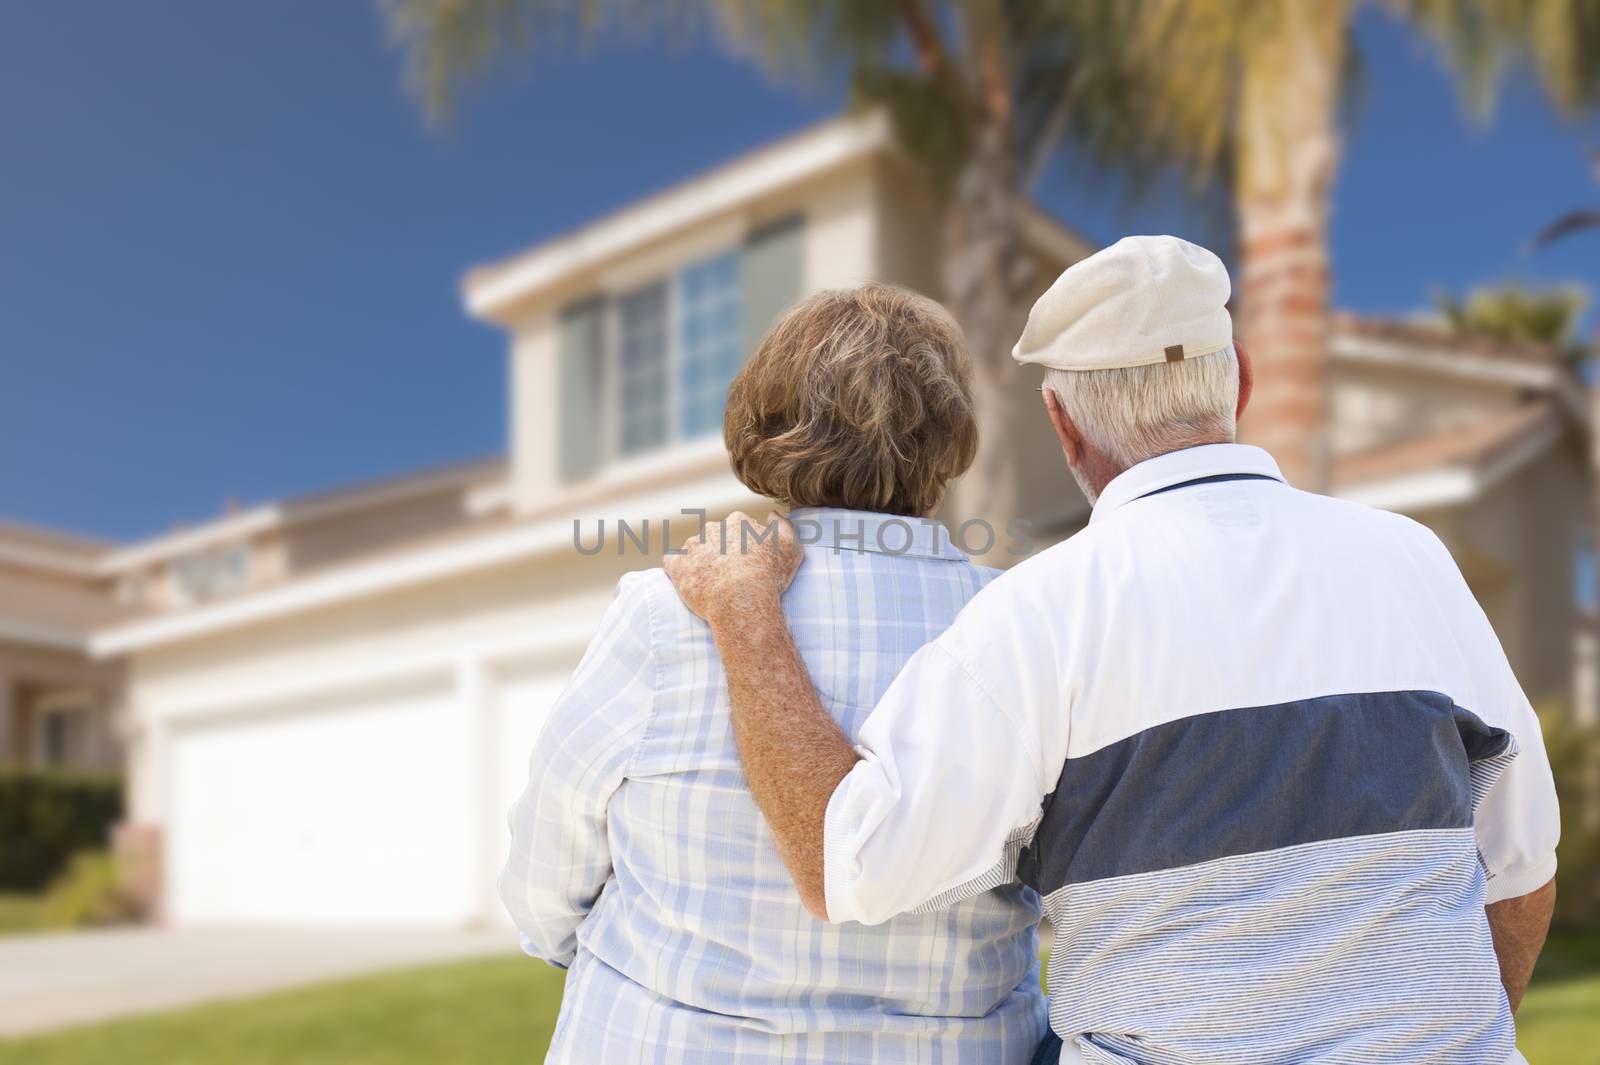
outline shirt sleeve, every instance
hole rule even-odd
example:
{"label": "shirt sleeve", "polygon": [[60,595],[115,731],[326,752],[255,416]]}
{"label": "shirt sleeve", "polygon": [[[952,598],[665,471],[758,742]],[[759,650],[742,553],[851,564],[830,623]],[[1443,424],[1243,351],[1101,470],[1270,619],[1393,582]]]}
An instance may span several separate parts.
{"label": "shirt sleeve", "polygon": [[1472,708],[1485,722],[1510,732],[1511,743],[1502,754],[1472,764],[1475,838],[1486,877],[1486,904],[1529,894],[1555,876],[1560,829],[1559,805],[1539,719],[1516,679],[1486,617],[1474,601],[1472,626],[1482,647],[1482,661],[1488,674],[1478,696],[1482,709]]}
{"label": "shirt sleeve", "polygon": [[[1039,820],[1045,771],[1031,728],[1014,720],[998,699],[993,684],[979,677],[942,639],[919,650],[895,680],[862,727],[856,746],[861,759],[833,793],[825,817],[824,882],[829,920],[877,924],[903,912],[947,905],[1013,879],[1017,856]],[[964,645],[956,629],[951,630],[956,647]],[[1012,663],[1003,660],[993,664],[1002,670]]]}
{"label": "shirt sleeve", "polygon": [[1556,873],[1560,826],[1559,809],[1553,781],[1537,718],[1524,697],[1514,711],[1516,725],[1512,731],[1517,748],[1475,809],[1475,835],[1487,878],[1485,901],[1491,903],[1527,894],[1546,884]]}
{"label": "shirt sleeve", "polygon": [[605,819],[608,802],[623,780],[637,740],[648,721],[654,692],[650,610],[643,575],[625,576],[577,670],[550,713],[531,754],[528,786],[508,814],[512,845],[498,882],[499,894],[519,932],[525,952],[565,969],[575,957],[578,930],[613,872]]}
{"label": "shirt sleeve", "polygon": [[1444,606],[1455,627],[1462,657],[1472,675],[1471,690],[1456,701],[1487,724],[1510,734],[1511,742],[1504,751],[1471,764],[1474,831],[1487,882],[1485,901],[1491,903],[1530,893],[1548,882],[1555,875],[1560,828],[1559,805],[1539,720],[1515,675],[1492,626],[1444,545],[1429,531],[1428,548],[1448,593]]}

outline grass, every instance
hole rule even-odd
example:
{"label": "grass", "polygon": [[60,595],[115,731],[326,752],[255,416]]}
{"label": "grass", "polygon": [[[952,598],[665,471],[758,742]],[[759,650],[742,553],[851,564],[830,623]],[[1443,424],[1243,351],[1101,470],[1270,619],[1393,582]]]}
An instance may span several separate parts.
{"label": "grass", "polygon": [[134,1061],[146,1065],[406,1065],[432,1062],[442,1065],[521,1065],[542,1060],[552,1032],[565,975],[522,956],[514,956],[405,971],[105,1023],[22,1040],[0,1041],[0,1063],[7,1065],[113,1065]]}
{"label": "grass", "polygon": [[1534,981],[1518,1012],[1519,1047],[1532,1065],[1576,1065],[1595,1061],[1600,1051],[1600,930],[1553,933],[1535,971]]}
{"label": "grass", "polygon": [[[553,1028],[564,975],[520,956],[407,971],[107,1023],[19,1041],[0,1042],[0,1065],[95,1065],[136,1061],[146,1065],[281,1065],[408,1065],[414,1063],[493,1065],[541,1061]],[[1580,1065],[1593,1062],[1600,1039],[1600,933],[1554,936],[1519,1015],[1520,1047],[1533,1065]]]}
{"label": "grass", "polygon": [[35,895],[0,892],[0,936],[36,931],[42,927],[43,897]]}

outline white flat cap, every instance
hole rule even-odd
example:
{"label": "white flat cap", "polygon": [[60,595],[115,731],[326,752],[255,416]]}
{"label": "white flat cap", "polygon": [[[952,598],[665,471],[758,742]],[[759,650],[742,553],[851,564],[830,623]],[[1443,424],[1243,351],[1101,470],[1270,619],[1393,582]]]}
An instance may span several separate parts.
{"label": "white flat cap", "polygon": [[1180,360],[1220,351],[1232,342],[1231,318],[1226,306],[1232,288],[1223,262],[1208,249],[1172,236],[1129,236],[1067,268],[1031,309],[1024,332],[1011,353],[1019,364],[1036,364],[1067,371],[1118,368]]}

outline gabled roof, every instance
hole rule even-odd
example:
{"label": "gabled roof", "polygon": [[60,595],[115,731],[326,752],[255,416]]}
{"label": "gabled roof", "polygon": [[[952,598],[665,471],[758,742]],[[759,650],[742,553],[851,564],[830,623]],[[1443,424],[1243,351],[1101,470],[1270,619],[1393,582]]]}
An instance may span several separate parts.
{"label": "gabled roof", "polygon": [[0,519],[0,563],[51,573],[62,576],[86,578],[94,576],[97,565],[114,547],[109,543],[75,534]]}
{"label": "gabled roof", "polygon": [[501,262],[478,267],[466,275],[462,287],[468,311],[476,316],[492,320],[515,304],[551,284],[635,247],[657,240],[782,187],[795,184],[887,148],[892,144],[888,124],[882,113],[833,119],[741,156]]}
{"label": "gabled roof", "polygon": [[1517,403],[1514,408],[1466,425],[1397,440],[1333,459],[1332,478],[1335,494],[1387,509],[1410,511],[1465,504],[1549,449],[1570,427],[1587,428],[1590,418],[1587,391],[1554,347],[1456,333],[1440,322],[1387,319],[1338,312],[1333,316],[1332,357],[1337,362],[1472,383],[1499,391]]}
{"label": "gabled roof", "polygon": [[1419,319],[1399,319],[1355,314],[1350,312],[1335,312],[1332,321],[1334,334],[1390,342],[1415,350],[1442,350],[1455,354],[1543,365],[1560,362],[1559,353],[1549,345],[1454,332],[1444,322]]}
{"label": "gabled roof", "polygon": [[1559,406],[1552,400],[1539,400],[1475,424],[1409,439],[1334,458],[1332,473],[1334,494],[1370,505],[1402,511],[1414,511],[1461,504],[1473,500],[1544,453],[1560,439],[1566,428],[1566,419]]}
{"label": "gabled roof", "polygon": [[[750,152],[504,260],[469,270],[461,286],[469,314],[492,321],[499,320],[516,305],[550,286],[629,251],[710,220],[785,187],[795,185],[869,156],[894,150],[894,139],[886,117],[881,111],[832,119]],[[1023,236],[1045,252],[1069,262],[1092,252],[1095,245],[1030,201],[1019,204]]]}
{"label": "gabled roof", "polygon": [[99,572],[110,575],[216,544],[224,543],[295,523],[319,520],[455,487],[466,488],[505,479],[506,461],[501,457],[467,461],[386,477],[255,506],[209,521],[107,552],[98,562]]}
{"label": "gabled roof", "polygon": [[[507,524],[480,524],[294,578],[282,583],[173,613],[136,618],[96,632],[88,646],[96,657],[107,657],[291,616],[298,613],[520,562],[556,558],[573,549],[577,518],[571,513],[539,515]],[[683,515],[685,506],[703,507],[712,514],[755,505],[757,498],[723,469],[692,481],[648,487],[599,511],[641,515]],[[585,542],[592,538],[591,518],[585,518]]]}

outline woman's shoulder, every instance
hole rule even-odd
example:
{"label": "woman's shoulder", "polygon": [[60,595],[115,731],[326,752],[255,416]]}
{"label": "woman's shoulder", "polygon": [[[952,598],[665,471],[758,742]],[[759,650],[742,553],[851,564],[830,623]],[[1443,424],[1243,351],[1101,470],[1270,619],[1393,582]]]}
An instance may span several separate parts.
{"label": "woman's shoulder", "polygon": [[[636,613],[647,618],[654,638],[669,644],[686,638],[696,642],[710,639],[710,628],[683,603],[665,570],[655,567],[624,574],[619,581],[616,594],[621,608],[631,614]],[[787,598],[826,595],[826,587],[854,579],[848,569],[830,564],[834,559],[807,551],[807,561],[798,571]],[[961,559],[913,560],[916,564],[930,566],[954,579],[969,599],[1007,571]]]}
{"label": "woman's shoulder", "polygon": [[1006,571],[998,568],[972,562],[968,560],[961,564],[971,571],[978,588],[982,588],[998,577]]}
{"label": "woman's shoulder", "polygon": [[709,628],[683,604],[664,569],[656,567],[626,573],[620,578],[616,593],[619,603],[629,612],[647,617],[654,642],[673,639],[687,633],[702,633],[709,639]]}

